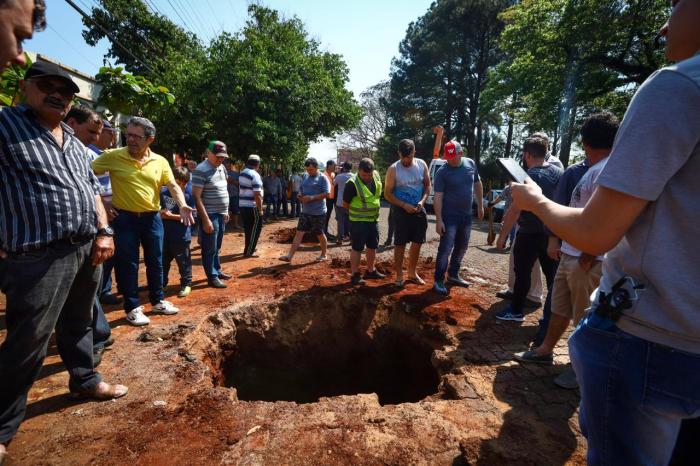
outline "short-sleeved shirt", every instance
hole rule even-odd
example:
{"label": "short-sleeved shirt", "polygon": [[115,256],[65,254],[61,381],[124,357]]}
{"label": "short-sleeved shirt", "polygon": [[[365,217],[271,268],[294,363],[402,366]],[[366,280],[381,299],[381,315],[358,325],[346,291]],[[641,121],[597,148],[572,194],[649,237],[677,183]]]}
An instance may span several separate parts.
{"label": "short-sleeved shirt", "polygon": [[[227,185],[228,193],[231,198],[239,196],[239,187],[235,184],[229,182]],[[238,183],[239,179],[239,172],[234,170],[230,170],[232,171],[228,171],[228,176],[230,182],[232,180]]]}
{"label": "short-sleeved shirt", "polygon": [[337,198],[337,206],[341,207],[344,199],[344,190],[348,181],[352,177],[352,173],[348,172],[342,172],[336,176],[334,180],[334,184],[336,188]]}
{"label": "short-sleeved shirt", "polygon": [[691,58],[656,72],[641,86],[631,101],[619,130],[608,162],[598,180],[599,185],[649,202],[615,248],[608,252],[604,261],[600,290],[607,292],[623,276],[629,276],[646,287],[616,324],[624,331],[653,342],[700,355],[700,294],[697,289],[700,282],[700,248],[696,245],[700,234],[700,181],[700,53]]}
{"label": "short-sleeved shirt", "polygon": [[[543,195],[549,199],[553,199],[555,189],[562,174],[563,170],[553,165],[545,165],[528,169],[527,174],[535,183],[539,185],[542,190]],[[531,212],[527,211],[522,211],[518,219],[519,233],[534,234],[548,234],[542,221],[535,215]]]}
{"label": "short-sleeved shirt", "polygon": [[[324,193],[329,193],[330,188],[328,182],[327,177],[319,172],[317,175],[312,177],[306,174],[303,179],[300,188],[300,193],[304,196],[312,196]],[[326,212],[326,204],[325,199],[321,199],[302,204],[302,212],[309,215],[324,215]]]}
{"label": "short-sleeved shirt", "polygon": [[151,151],[143,165],[139,164],[129,153],[126,147],[105,151],[96,159],[91,164],[97,176],[109,172],[112,185],[113,196],[112,203],[118,209],[134,212],[154,212],[160,209],[160,189],[175,179],[167,159]]}
{"label": "short-sleeved shirt", "polygon": [[0,248],[10,252],[21,252],[45,246],[54,241],[74,236],[87,236],[96,233],[96,196],[100,191],[99,183],[90,166],[88,149],[75,137],[72,129],[61,122],[64,136],[63,147],[58,146],[53,135],[38,122],[34,114],[27,105],[0,108]]}
{"label": "short-sleeved shirt", "polygon": [[[191,241],[191,230],[190,226],[185,226],[182,222],[175,220],[163,220],[164,234],[164,241],[174,240]],[[174,198],[172,198],[168,188],[162,188],[160,196],[161,206],[161,210],[166,210],[173,214],[179,215],[179,208]],[[187,205],[195,209],[195,201],[191,193],[184,189],[183,194]]]}
{"label": "short-sleeved shirt", "polygon": [[[592,196],[597,186],[598,178],[606,165],[608,159],[606,158],[589,168],[586,164],[586,171],[572,191],[568,205],[575,208],[584,208]],[[561,246],[561,252],[571,256],[578,257],[581,255],[581,251],[577,249],[564,240]],[[602,255],[598,258],[602,261]],[[556,198],[554,202],[558,202]],[[560,185],[563,183],[560,181]]]}
{"label": "short-sleeved shirt", "polygon": [[206,210],[207,214],[224,214],[228,213],[228,205],[229,201],[228,190],[228,175],[223,163],[217,167],[213,166],[207,159],[196,166],[196,168],[192,174],[192,184],[193,188],[202,188],[201,196],[202,202]]}
{"label": "short-sleeved shirt", "polygon": [[473,185],[480,181],[478,170],[475,162],[471,159],[463,157],[459,166],[453,167],[446,163],[441,166],[437,171],[434,178],[434,192],[443,194],[442,209],[441,213],[442,217],[461,218],[471,216],[473,195]]}
{"label": "short-sleeved shirt", "polygon": [[239,176],[239,208],[256,208],[255,199],[255,193],[258,192],[262,197],[263,193],[263,186],[261,177],[257,171],[249,167],[245,167],[241,172]]}

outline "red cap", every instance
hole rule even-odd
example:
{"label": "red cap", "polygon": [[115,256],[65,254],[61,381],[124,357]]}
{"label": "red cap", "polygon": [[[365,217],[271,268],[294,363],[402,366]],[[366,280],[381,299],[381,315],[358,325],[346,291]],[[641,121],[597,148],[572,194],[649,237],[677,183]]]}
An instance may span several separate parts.
{"label": "red cap", "polygon": [[450,160],[456,157],[461,157],[463,151],[461,145],[456,141],[450,141],[445,144],[444,149],[444,154],[443,159]]}

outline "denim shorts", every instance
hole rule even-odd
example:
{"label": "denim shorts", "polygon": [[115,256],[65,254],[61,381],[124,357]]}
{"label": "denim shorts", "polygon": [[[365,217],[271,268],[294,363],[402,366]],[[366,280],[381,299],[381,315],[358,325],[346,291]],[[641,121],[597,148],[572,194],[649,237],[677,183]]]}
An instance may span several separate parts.
{"label": "denim shorts", "polygon": [[326,214],[318,215],[311,215],[302,213],[299,218],[297,230],[303,232],[310,232],[313,234],[321,235],[324,231]]}

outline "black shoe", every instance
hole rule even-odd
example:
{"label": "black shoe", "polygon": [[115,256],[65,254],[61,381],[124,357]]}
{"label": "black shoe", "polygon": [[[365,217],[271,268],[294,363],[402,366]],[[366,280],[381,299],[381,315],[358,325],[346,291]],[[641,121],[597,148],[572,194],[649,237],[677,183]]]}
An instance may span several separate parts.
{"label": "black shoe", "polygon": [[371,272],[365,272],[364,276],[362,277],[365,279],[381,279],[386,277],[386,275],[382,273],[375,269]]}
{"label": "black shoe", "polygon": [[358,285],[362,285],[366,283],[364,279],[361,276],[359,272],[357,272],[352,274],[351,281],[351,285],[355,286]]}
{"label": "black shoe", "polygon": [[138,291],[140,292],[149,290],[148,289],[148,285],[140,285],[142,286],[138,286]]}
{"label": "black shoe", "polygon": [[218,274],[218,278],[222,280],[229,280],[234,277],[230,274],[229,274],[221,272]]}
{"label": "black shoe", "polygon": [[542,303],[534,301],[528,298],[526,298],[524,302],[524,307],[527,308],[536,309],[542,306]]}
{"label": "black shoe", "polygon": [[513,295],[513,292],[511,291],[500,291],[496,293],[496,296],[502,299],[506,299],[507,300],[512,299]]}
{"label": "black shoe", "polygon": [[215,288],[227,288],[227,285],[224,283],[218,278],[214,278],[214,279],[208,281],[209,286]]}
{"label": "black shoe", "polygon": [[111,346],[115,341],[114,337],[111,334],[108,339],[104,342],[104,346],[105,348]]}
{"label": "black shoe", "polygon": [[258,254],[254,253],[252,254],[244,254],[244,256],[242,257],[249,258],[258,258],[259,256]]}
{"label": "black shoe", "polygon": [[102,304],[109,305],[117,305],[122,303],[123,299],[112,293],[106,293],[100,297],[100,301]]}

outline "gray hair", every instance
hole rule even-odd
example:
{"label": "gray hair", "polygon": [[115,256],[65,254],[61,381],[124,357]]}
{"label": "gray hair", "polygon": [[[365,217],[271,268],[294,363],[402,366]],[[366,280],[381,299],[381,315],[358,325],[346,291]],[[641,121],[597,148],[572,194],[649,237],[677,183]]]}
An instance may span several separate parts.
{"label": "gray hair", "polygon": [[156,129],[153,123],[149,119],[142,117],[131,117],[127,123],[127,126],[133,125],[138,126],[143,128],[146,136],[150,137],[154,137],[156,134]]}

